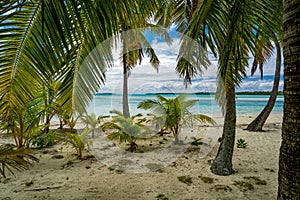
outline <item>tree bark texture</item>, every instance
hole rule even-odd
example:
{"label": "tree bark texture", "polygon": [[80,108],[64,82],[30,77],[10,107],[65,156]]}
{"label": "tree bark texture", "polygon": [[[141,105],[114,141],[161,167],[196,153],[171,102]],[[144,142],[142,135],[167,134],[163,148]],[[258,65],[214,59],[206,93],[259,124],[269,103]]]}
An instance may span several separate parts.
{"label": "tree bark texture", "polygon": [[128,72],[129,74],[127,67],[126,58],[126,54],[123,54],[123,114],[125,118],[129,118],[130,116],[129,108],[128,97]]}
{"label": "tree bark texture", "polygon": [[278,184],[278,199],[281,200],[300,199],[300,0],[284,0],[284,37],[283,41],[284,63],[284,99],[285,97],[282,129],[282,141],[280,149],[279,161]]}
{"label": "tree bark texture", "polygon": [[235,91],[235,87],[231,87],[227,89],[226,94],[225,116],[224,121],[223,133],[221,143],[216,157],[212,164],[211,169],[211,170],[214,174],[221,175],[229,175],[233,173],[234,171],[232,167],[232,160],[234,147],[236,127],[236,112]]}

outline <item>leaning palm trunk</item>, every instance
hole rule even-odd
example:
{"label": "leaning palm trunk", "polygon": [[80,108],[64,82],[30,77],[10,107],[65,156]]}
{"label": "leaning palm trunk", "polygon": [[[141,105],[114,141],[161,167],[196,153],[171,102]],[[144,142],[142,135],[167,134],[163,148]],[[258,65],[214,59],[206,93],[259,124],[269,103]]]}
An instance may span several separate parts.
{"label": "leaning palm trunk", "polygon": [[222,139],[217,155],[211,167],[211,171],[215,174],[220,175],[229,175],[233,173],[232,164],[232,159],[234,147],[235,136],[236,128],[235,130],[236,120],[236,112],[235,91],[235,87],[231,87],[226,90],[226,96],[225,115],[223,132]]}
{"label": "leaning palm trunk", "polygon": [[300,93],[299,89],[300,85],[300,65],[299,61],[300,55],[300,36],[299,32],[300,22],[299,18],[300,14],[299,5],[299,1],[288,1],[284,0],[284,37],[283,41],[284,63],[284,99],[285,97],[284,106],[282,132],[282,141],[280,149],[279,161],[278,184],[278,200],[293,199],[300,199],[300,147],[299,143],[300,139]]}
{"label": "leaning palm trunk", "polygon": [[262,128],[270,114],[275,104],[277,95],[278,94],[278,90],[280,78],[281,58],[281,48],[279,43],[276,39],[275,41],[276,51],[277,51],[276,58],[276,67],[274,80],[273,85],[272,92],[267,104],[260,114],[247,126],[246,130],[253,131],[262,131]]}

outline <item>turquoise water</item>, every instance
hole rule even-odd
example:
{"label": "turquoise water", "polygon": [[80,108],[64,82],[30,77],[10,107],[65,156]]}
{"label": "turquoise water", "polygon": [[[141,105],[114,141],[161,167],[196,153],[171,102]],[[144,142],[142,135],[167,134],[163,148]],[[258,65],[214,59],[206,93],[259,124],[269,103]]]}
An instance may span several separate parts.
{"label": "turquoise water", "polygon": [[[122,94],[97,94],[92,102],[88,108],[88,113],[94,113],[97,115],[108,115],[110,110],[115,109],[122,111]],[[266,104],[270,95],[236,95],[237,114],[259,114]],[[191,94],[187,95],[189,99],[197,99],[198,103],[194,106],[191,109],[193,113],[212,114],[221,114],[221,110],[219,106],[215,100],[215,96],[207,94]],[[129,97],[129,102],[130,112],[132,115],[140,113],[147,114],[147,112],[141,109],[137,109],[138,103],[144,100],[149,99],[155,99],[156,95],[154,94],[130,94]],[[283,111],[283,95],[278,95],[277,100],[272,112],[273,114],[282,113]],[[163,94],[164,97],[175,97],[175,94]]]}

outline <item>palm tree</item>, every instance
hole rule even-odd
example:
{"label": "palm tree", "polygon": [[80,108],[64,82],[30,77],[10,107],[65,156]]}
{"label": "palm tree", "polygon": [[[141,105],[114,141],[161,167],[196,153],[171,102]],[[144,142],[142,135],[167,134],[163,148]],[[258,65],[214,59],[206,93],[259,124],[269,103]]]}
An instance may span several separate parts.
{"label": "palm tree", "polygon": [[[281,58],[281,47],[280,43],[282,40],[282,33],[283,21],[282,19],[283,9],[282,7],[283,5],[281,1],[276,1],[278,7],[277,8],[277,12],[281,19],[276,22],[278,27],[279,27],[279,32],[275,34],[275,32],[271,30],[272,39],[275,45],[276,53],[276,61],[275,72],[272,91],[268,101],[266,105],[259,115],[247,126],[246,130],[253,131],[262,131],[263,126],[271,112],[276,102],[276,97],[277,97],[280,78]],[[253,75],[257,69],[259,63],[259,67],[261,74],[261,80],[263,77],[263,68],[264,64],[268,58],[272,55],[270,55],[266,52],[262,51],[257,54],[254,59],[253,65],[251,71],[251,75]]]}
{"label": "palm tree", "polygon": [[116,115],[117,116],[113,116],[113,120],[111,121],[106,122],[100,126],[104,130],[113,130],[107,136],[108,139],[113,140],[117,140],[121,143],[125,142],[129,142],[130,146],[128,150],[132,152],[136,151],[137,146],[136,141],[137,138],[142,137],[146,134],[148,130],[144,124],[146,120],[146,118],[139,118],[143,116],[139,114],[130,117],[130,118],[125,117],[121,112],[116,110],[113,110],[109,112]]}
{"label": "palm tree", "polygon": [[277,199],[281,200],[288,199],[300,199],[300,173],[299,169],[300,161],[300,147],[299,143],[300,137],[300,123],[299,119],[300,113],[299,95],[300,75],[299,65],[300,49],[300,37],[299,28],[300,24],[299,15],[300,17],[299,1],[284,1],[284,35],[283,39],[284,67],[284,96],[285,100],[284,105],[282,132],[282,140],[280,149],[279,160],[278,185],[278,195]]}
{"label": "palm tree", "polygon": [[157,100],[146,100],[138,104],[138,108],[144,109],[146,110],[150,110],[157,116],[161,119],[164,128],[172,133],[175,139],[175,145],[180,143],[179,139],[179,135],[182,127],[189,125],[189,126],[193,125],[193,122],[197,121],[201,123],[206,123],[216,124],[216,122],[211,118],[205,115],[201,114],[193,114],[188,110],[198,102],[198,100],[187,100],[187,95],[181,94],[175,98],[170,98],[168,99],[160,95],[157,95]]}
{"label": "palm tree", "polygon": [[70,145],[75,149],[77,153],[78,159],[82,160],[83,152],[84,149],[86,145],[89,147],[89,142],[86,138],[86,137],[90,132],[92,130],[88,129],[85,129],[81,134],[67,133],[59,133],[56,135],[56,139],[57,139],[60,141],[64,142],[65,145]]}
{"label": "palm tree", "polygon": [[[213,173],[221,175],[228,175],[233,173],[232,164],[232,159],[235,137],[236,114],[235,101],[235,88],[238,87],[245,75],[245,69],[248,64],[247,60],[250,52],[254,54],[259,51],[263,40],[270,44],[270,30],[277,31],[276,27],[274,23],[278,19],[272,14],[276,12],[272,1],[262,1],[258,4],[252,1],[246,1],[238,0],[222,2],[214,0],[198,1],[183,1],[176,1],[175,20],[186,35],[194,39],[205,49],[209,47],[219,60],[217,99],[225,114],[223,133],[220,147],[211,169]],[[178,73],[184,78],[186,83],[190,83],[192,78],[198,75],[200,71],[199,66],[185,63],[177,67]],[[271,50],[266,48],[270,45],[264,46],[266,53]],[[255,33],[259,33],[260,37],[256,38]]]}
{"label": "palm tree", "polygon": [[96,46],[121,30],[125,30],[122,24],[129,23],[133,29],[139,27],[137,13],[141,19],[148,18],[150,13],[158,7],[159,1],[150,2],[140,1],[124,1],[118,0],[111,2],[106,2],[83,0],[79,1],[67,0],[59,1],[45,0],[41,1],[35,0],[28,0],[20,1],[14,0],[1,3],[0,18],[0,27],[1,31],[0,40],[0,105],[1,121],[9,121],[12,117],[19,118],[28,106],[29,102],[46,88],[50,80],[62,82],[54,99],[59,103],[60,109],[64,110],[71,115],[76,112],[80,114],[84,112],[87,105],[92,99],[94,94],[105,80],[106,69],[112,65],[111,45]]}
{"label": "palm tree", "polygon": [[[123,114],[125,118],[129,118],[130,117],[128,97],[128,79],[130,74],[130,70],[136,66],[138,61],[140,64],[144,55],[144,51],[147,53],[150,58],[150,63],[154,69],[158,70],[159,62],[159,61],[154,51],[141,31],[142,29],[127,31],[129,30],[125,29],[125,32],[122,32],[121,37],[123,45],[122,57],[123,69]],[[146,21],[142,21],[144,22],[140,24],[144,26],[146,25]]]}
{"label": "palm tree", "polygon": [[96,115],[94,114],[96,113],[93,113],[89,114],[91,115],[87,114],[80,119],[86,124],[86,127],[90,129],[90,132],[92,132],[92,136],[94,139],[94,134],[96,129],[99,122],[99,121]]}
{"label": "palm tree", "polygon": [[[272,110],[276,102],[276,100],[278,92],[280,78],[281,58],[281,49],[280,44],[277,38],[273,41],[275,42],[276,52],[276,62],[274,79],[273,83],[273,87],[271,93],[271,94],[267,103],[263,110],[260,113],[247,127],[246,130],[253,131],[262,131],[263,125],[264,125]],[[254,72],[254,70],[253,69],[252,72],[252,76]],[[264,63],[263,62],[259,64],[261,65]],[[254,65],[256,64],[257,66],[257,63],[254,63]],[[275,34],[274,35],[276,38]]]}

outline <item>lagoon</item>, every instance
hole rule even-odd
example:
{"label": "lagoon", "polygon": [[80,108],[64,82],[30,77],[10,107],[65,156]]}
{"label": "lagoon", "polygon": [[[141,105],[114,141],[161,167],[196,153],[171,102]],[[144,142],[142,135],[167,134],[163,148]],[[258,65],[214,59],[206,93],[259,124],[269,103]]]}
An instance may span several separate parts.
{"label": "lagoon", "polygon": [[[97,115],[109,115],[109,110],[116,109],[122,111],[122,94],[95,94],[93,100],[87,109],[89,113],[94,113]],[[236,95],[237,114],[259,114],[264,107],[268,101],[269,95]],[[200,113],[209,115],[222,114],[221,110],[218,104],[215,100],[215,94],[187,94],[188,99],[197,99],[198,103],[190,109],[194,113]],[[137,113],[147,114],[148,112],[141,109],[137,109],[138,103],[144,100],[149,99],[155,99],[157,94],[129,94],[129,105],[131,114],[139,114]],[[283,95],[278,95],[277,100],[272,112],[274,114],[279,114],[283,112],[283,101],[284,103]],[[169,98],[176,97],[176,94],[160,94],[163,96]]]}

